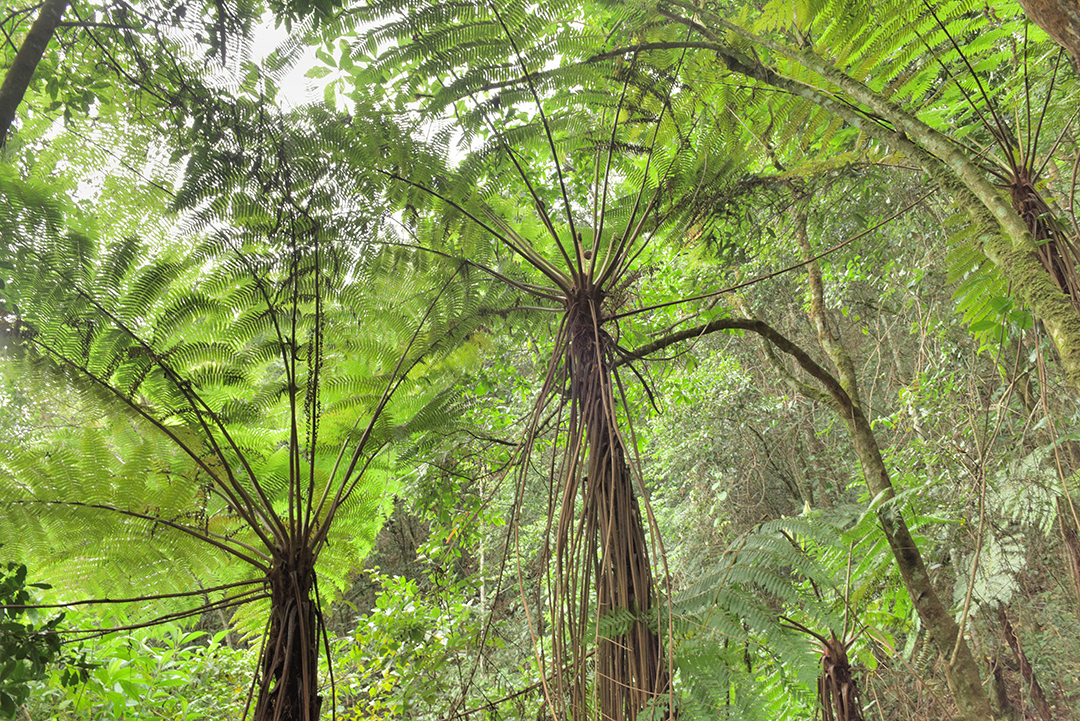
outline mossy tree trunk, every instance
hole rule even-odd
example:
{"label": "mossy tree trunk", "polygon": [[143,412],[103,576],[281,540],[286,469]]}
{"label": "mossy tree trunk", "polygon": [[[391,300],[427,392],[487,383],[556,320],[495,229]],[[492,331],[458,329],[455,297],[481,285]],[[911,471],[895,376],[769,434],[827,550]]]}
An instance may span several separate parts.
{"label": "mossy tree trunk", "polygon": [[880,504],[876,514],[896,561],[905,585],[922,622],[932,635],[944,662],[946,676],[953,699],[960,711],[959,718],[977,721],[991,718],[989,699],[982,685],[979,670],[969,646],[961,635],[961,630],[948,607],[943,604],[932,584],[926,566],[895,501],[895,493],[877,441],[868,419],[856,405],[844,409],[847,424],[858,454],[869,490]]}
{"label": "mossy tree trunk", "polygon": [[[1080,392],[1080,312],[1038,258],[1038,246],[1025,221],[964,148],[893,101],[833,66],[829,61],[811,51],[790,46],[771,37],[763,36],[681,0],[666,0],[681,12],[660,8],[660,14],[703,35],[708,42],[686,42],[684,46],[711,51],[731,71],[795,95],[826,110],[876,140],[907,155],[935,179],[969,215],[978,229],[978,239],[984,252],[1011,285],[1016,296],[1043,322],[1059,353],[1065,377],[1071,386]],[[757,55],[749,56],[727,41],[727,33],[785,59],[838,88],[838,92],[826,92],[814,85],[782,74],[759,59]]]}
{"label": "mossy tree trunk", "polygon": [[816,328],[819,342],[837,370],[838,384],[844,393],[831,393],[830,405],[843,418],[856,449],[867,486],[879,505],[876,513],[917,613],[938,644],[938,649],[945,663],[946,677],[955,702],[963,717],[972,721],[992,718],[989,698],[983,688],[978,666],[950,610],[941,600],[932,584],[924,562],[895,499],[895,492],[876,437],[869,420],[862,409],[855,366],[839,334],[834,331],[825,307],[823,280],[808,237],[806,210],[804,205],[796,212],[795,235],[806,264],[810,294],[810,317]]}

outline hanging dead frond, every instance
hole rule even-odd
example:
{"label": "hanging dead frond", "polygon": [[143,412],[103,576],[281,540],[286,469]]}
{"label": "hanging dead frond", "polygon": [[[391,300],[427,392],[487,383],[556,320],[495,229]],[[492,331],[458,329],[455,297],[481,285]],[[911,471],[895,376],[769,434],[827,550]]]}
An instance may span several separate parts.
{"label": "hanging dead frond", "polygon": [[1024,164],[1018,168],[1007,188],[1014,208],[1025,221],[1036,243],[1039,260],[1056,284],[1071,301],[1074,307],[1080,312],[1080,275],[1077,271],[1080,255],[1074,238],[1070,236],[1056,220],[1052,210],[1039,191],[1037,185],[1038,179],[1031,176],[1031,168]]}
{"label": "hanging dead frond", "polygon": [[862,721],[858,690],[847,655],[846,643],[834,636],[821,641],[821,671],[818,688],[824,721]]}

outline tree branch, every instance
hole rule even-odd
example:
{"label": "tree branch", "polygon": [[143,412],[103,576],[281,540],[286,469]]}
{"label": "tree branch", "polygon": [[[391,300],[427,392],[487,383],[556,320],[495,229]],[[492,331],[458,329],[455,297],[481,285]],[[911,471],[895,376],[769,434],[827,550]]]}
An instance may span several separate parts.
{"label": "tree branch", "polygon": [[32,25],[19,50],[0,87],[0,148],[5,145],[8,133],[18,108],[33,77],[35,71],[67,8],[69,0],[46,0],[37,18]]}
{"label": "tree branch", "polygon": [[87,29],[92,28],[99,28],[119,30],[135,30],[133,26],[127,24],[109,23],[82,21],[63,21],[58,23],[58,27]]}
{"label": "tree branch", "polygon": [[756,333],[780,350],[793,357],[803,370],[816,379],[824,386],[826,392],[846,411],[854,406],[847,393],[835,377],[814,360],[807,352],[763,321],[743,318],[721,318],[706,324],[674,333],[640,347],[613,361],[612,368],[644,357],[681,341],[698,338],[710,333],[726,330],[744,330]]}

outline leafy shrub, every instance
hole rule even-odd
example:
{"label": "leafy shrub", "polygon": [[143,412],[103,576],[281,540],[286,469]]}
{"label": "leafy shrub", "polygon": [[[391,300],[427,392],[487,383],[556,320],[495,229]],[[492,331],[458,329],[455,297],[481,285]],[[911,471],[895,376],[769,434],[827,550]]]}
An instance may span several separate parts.
{"label": "leafy shrub", "polygon": [[221,644],[227,632],[221,631],[211,636],[202,631],[188,632],[176,625],[157,630],[158,637],[141,638],[116,634],[100,639],[90,650],[91,657],[99,664],[80,686],[65,685],[61,676],[54,672],[37,684],[28,710],[32,718],[50,718],[60,721],[81,719],[138,721],[154,719],[174,719],[178,721],[225,721],[242,718],[254,659],[254,649],[233,649]]}
{"label": "leafy shrub", "polygon": [[49,589],[50,585],[43,583],[26,584],[27,566],[8,561],[5,569],[0,569],[0,718],[14,718],[16,711],[29,697],[32,684],[47,675],[51,664],[57,669],[54,674],[60,687],[69,689],[87,678],[92,667],[84,658],[61,654],[61,640],[58,630],[65,614],[59,614],[37,625],[39,615],[36,609],[24,607],[33,603],[29,589]]}

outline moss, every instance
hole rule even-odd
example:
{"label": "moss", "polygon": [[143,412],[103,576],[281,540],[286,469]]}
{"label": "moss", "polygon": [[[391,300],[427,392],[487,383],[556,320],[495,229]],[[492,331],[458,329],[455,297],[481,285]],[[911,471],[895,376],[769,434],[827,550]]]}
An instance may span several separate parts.
{"label": "moss", "polygon": [[974,224],[978,226],[977,234],[987,257],[993,262],[1008,281],[1016,298],[1029,308],[1044,325],[1058,350],[1066,380],[1076,390],[1080,391],[1080,317],[1068,297],[1060,290],[1036,256],[1035,240],[1003,195],[982,200],[964,183],[963,179],[935,158],[923,155],[918,158],[923,166],[968,214]]}
{"label": "moss", "polygon": [[1034,242],[1029,234],[1018,243],[998,232],[984,234],[982,240],[985,253],[1000,269],[1002,273],[1010,282],[1016,297],[1033,311],[1045,326],[1058,351],[1067,381],[1074,389],[1080,390],[1080,316],[1067,296],[1058,288],[1036,256],[1034,250]]}

